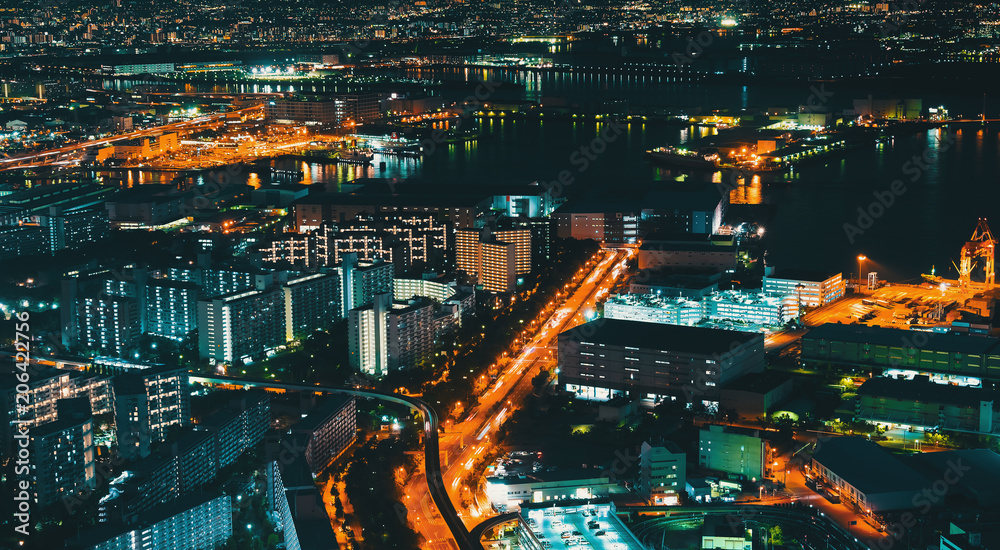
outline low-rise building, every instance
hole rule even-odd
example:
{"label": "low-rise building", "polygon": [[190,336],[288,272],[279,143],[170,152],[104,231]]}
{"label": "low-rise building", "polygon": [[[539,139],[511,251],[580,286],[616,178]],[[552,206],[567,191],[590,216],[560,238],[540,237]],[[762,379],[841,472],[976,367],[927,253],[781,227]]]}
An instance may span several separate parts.
{"label": "low-rise building", "polygon": [[749,480],[759,480],[763,478],[766,462],[766,442],[760,438],[759,432],[728,426],[710,425],[699,431],[699,465],[703,468],[743,477]]}
{"label": "low-rise building", "polygon": [[639,494],[652,505],[674,505],[679,503],[679,495],[685,491],[686,485],[686,454],[675,444],[671,442],[660,443],[653,445],[645,441],[640,448],[640,473]]}
{"label": "low-rise building", "polygon": [[914,508],[919,505],[913,500],[920,496],[921,489],[930,485],[922,475],[877,444],[860,436],[825,438],[817,448],[812,457],[811,468],[818,478],[839,495],[843,502],[856,505],[867,514]]}
{"label": "low-rise building", "polygon": [[841,273],[818,272],[797,270],[779,270],[780,276],[772,275],[765,275],[763,279],[763,293],[778,297],[794,296],[805,307],[817,307],[828,304],[843,297],[845,293],[846,285]]}
{"label": "low-rise building", "polygon": [[486,483],[486,491],[492,503],[499,506],[517,506],[523,503],[538,503],[554,501],[585,500],[616,494],[627,493],[626,489],[602,470],[595,468],[582,470],[552,470],[502,477],[488,477]]}
{"label": "low-rise building", "polygon": [[720,409],[724,410],[731,410],[736,412],[739,416],[747,418],[758,418],[775,411],[776,407],[790,398],[794,389],[793,378],[788,374],[776,371],[766,371],[762,373],[752,373],[732,381],[721,389]]}
{"label": "low-rise building", "polygon": [[925,376],[918,376],[911,380],[880,377],[870,378],[858,389],[855,404],[855,419],[889,425],[984,434],[995,434],[1000,427],[1000,412],[995,407],[1000,404],[997,392],[982,388],[933,383]]}

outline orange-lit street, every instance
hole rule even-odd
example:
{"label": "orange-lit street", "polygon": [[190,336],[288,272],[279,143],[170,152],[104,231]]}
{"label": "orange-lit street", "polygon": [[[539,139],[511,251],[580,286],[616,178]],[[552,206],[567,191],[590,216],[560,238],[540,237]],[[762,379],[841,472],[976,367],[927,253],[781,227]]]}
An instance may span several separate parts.
{"label": "orange-lit street", "polygon": [[[479,404],[466,412],[465,420],[441,436],[443,482],[468,529],[494,513],[478,486],[466,488],[466,477],[475,462],[483,457],[495,443],[495,432],[532,390],[531,379],[543,368],[554,368],[556,360],[555,344],[559,333],[586,321],[587,312],[593,309],[599,295],[603,297],[617,284],[625,273],[625,264],[634,251],[606,250],[599,253],[601,259],[589,272],[579,273],[572,283],[580,285],[562,304],[552,304],[524,330],[528,342],[479,398]],[[435,550],[456,547],[435,509],[423,475],[419,473],[411,478],[405,489],[409,521],[424,537],[424,548]],[[462,492],[469,490],[474,494],[472,507],[463,510],[460,503]]]}

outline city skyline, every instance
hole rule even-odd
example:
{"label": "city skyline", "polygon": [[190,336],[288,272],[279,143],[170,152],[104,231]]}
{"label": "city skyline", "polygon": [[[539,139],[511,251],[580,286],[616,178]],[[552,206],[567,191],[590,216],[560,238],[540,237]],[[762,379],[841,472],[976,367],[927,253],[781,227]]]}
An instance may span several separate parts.
{"label": "city skyline", "polygon": [[981,549],[1000,548],[1000,404],[1000,330],[993,230],[1000,197],[999,5],[933,0],[845,2],[433,1],[360,3],[295,0],[225,2],[19,0],[0,6],[0,396],[4,528],[0,548],[103,550],[354,550]]}

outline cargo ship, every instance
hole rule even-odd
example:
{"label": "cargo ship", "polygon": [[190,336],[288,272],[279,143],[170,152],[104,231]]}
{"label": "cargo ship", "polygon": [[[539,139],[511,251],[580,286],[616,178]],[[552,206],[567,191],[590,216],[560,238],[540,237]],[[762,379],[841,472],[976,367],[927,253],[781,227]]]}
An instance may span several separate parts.
{"label": "cargo ship", "polygon": [[704,149],[696,151],[691,151],[686,149],[668,146],[646,151],[652,161],[662,164],[679,167],[688,168],[714,170],[719,167],[719,155],[717,149]]}

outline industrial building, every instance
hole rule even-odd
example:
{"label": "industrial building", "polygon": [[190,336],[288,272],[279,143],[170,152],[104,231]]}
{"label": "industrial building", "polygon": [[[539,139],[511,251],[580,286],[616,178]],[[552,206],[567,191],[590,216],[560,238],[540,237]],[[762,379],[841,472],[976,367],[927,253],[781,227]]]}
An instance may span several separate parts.
{"label": "industrial building", "polygon": [[627,489],[612,477],[607,476],[605,471],[593,467],[593,469],[551,470],[501,477],[488,477],[486,481],[486,492],[491,502],[495,505],[508,507],[521,505],[523,503],[538,503],[573,500],[586,500],[616,494],[626,493]]}
{"label": "industrial building", "polygon": [[793,378],[785,373],[770,370],[760,373],[751,373],[732,381],[724,386],[721,391],[720,409],[735,411],[739,416],[747,418],[759,418],[775,411],[777,407],[793,396],[794,387]]}
{"label": "industrial building", "polygon": [[737,247],[731,237],[710,236],[701,234],[683,235],[674,234],[668,235],[651,235],[642,241],[637,254],[639,268],[644,270],[677,269],[701,269],[719,271],[731,270],[736,266],[737,256]]}
{"label": "industrial building", "polygon": [[919,497],[921,488],[929,486],[929,482],[918,472],[875,443],[860,436],[822,438],[812,457],[811,468],[815,475],[839,495],[842,501],[856,505],[867,513],[876,513],[913,508],[918,505],[914,502],[915,497]]}
{"label": "industrial building", "polygon": [[887,425],[968,433],[995,434],[1000,425],[1000,412],[995,408],[1000,402],[997,392],[982,388],[934,383],[926,376],[916,376],[912,380],[878,377],[867,380],[857,391],[855,402],[855,419]]}
{"label": "industrial building", "polygon": [[649,403],[656,403],[664,399],[704,402],[708,406],[717,406],[720,386],[748,372],[755,372],[764,370],[764,336],[756,333],[609,319],[598,319],[563,332],[558,337],[559,384],[578,398],[605,401],[623,395]]}
{"label": "industrial building", "polygon": [[801,361],[807,365],[831,365],[860,367],[891,375],[901,375],[910,378],[918,374],[929,374],[932,380],[961,385],[979,386],[983,381],[1000,382],[1000,342],[997,338],[965,334],[918,332],[900,329],[828,323],[812,329],[802,337]]}

